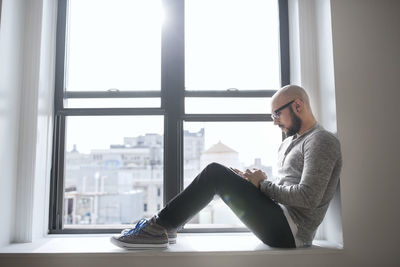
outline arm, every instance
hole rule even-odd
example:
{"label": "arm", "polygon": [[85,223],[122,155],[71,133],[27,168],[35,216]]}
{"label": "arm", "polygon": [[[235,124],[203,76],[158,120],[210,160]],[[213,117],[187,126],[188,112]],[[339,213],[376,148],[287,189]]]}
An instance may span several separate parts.
{"label": "arm", "polygon": [[299,184],[291,185],[278,185],[265,180],[260,184],[260,188],[263,193],[280,203],[291,206],[295,206],[305,208],[315,208],[320,204],[331,177],[332,172],[337,162],[340,151],[339,144],[336,139],[326,134],[317,134],[304,142],[304,162],[302,174]]}

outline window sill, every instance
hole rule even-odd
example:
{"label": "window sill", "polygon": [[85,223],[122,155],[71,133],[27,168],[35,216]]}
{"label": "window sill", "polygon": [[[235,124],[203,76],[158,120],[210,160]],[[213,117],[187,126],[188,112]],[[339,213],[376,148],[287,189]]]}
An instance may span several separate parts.
{"label": "window sill", "polygon": [[251,233],[214,233],[201,234],[183,233],[178,235],[177,243],[168,246],[169,248],[162,250],[125,250],[117,247],[110,243],[109,239],[111,235],[52,235],[31,243],[11,244],[0,249],[0,257],[19,256],[37,254],[50,254],[54,255],[77,254],[131,254],[145,256],[161,256],[182,254],[187,255],[202,253],[209,255],[238,254],[236,255],[257,254],[316,254],[337,253],[342,250],[342,246],[326,241],[318,240],[314,242],[312,247],[299,249],[282,249],[272,248],[264,244]]}

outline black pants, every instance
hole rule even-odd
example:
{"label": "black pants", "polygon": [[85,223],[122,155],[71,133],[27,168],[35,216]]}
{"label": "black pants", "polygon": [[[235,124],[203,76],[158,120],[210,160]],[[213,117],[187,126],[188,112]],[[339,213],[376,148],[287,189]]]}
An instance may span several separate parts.
{"label": "black pants", "polygon": [[295,242],[286,218],[280,206],[265,195],[252,184],[224,166],[216,163],[211,163],[194,179],[190,185],[167,204],[158,214],[158,223],[168,229],[173,229],[182,226],[201,210],[212,200],[215,195],[219,195],[222,199],[248,228],[262,241],[266,244],[273,247],[291,248],[295,248]]}

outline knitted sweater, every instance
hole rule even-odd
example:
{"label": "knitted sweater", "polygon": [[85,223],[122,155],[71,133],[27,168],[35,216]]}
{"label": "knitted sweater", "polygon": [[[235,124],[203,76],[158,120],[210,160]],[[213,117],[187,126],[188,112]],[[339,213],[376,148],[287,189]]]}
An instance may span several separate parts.
{"label": "knitted sweater", "polygon": [[305,244],[311,244],[317,229],[324,217],[328,208],[330,202],[336,190],[339,179],[342,163],[340,144],[337,138],[317,123],[313,127],[298,137],[296,135],[285,139],[281,145],[278,152],[278,175],[279,179],[273,183],[265,179],[260,185],[260,190],[275,201],[283,205],[287,210],[297,227],[297,232],[294,239],[300,240]]}

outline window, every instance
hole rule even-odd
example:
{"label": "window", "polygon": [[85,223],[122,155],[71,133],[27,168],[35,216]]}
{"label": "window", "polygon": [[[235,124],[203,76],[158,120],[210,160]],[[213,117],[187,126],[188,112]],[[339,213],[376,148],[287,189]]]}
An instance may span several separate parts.
{"label": "window", "polygon": [[161,196],[161,188],[157,188],[157,196]]}
{"label": "window", "polygon": [[[51,233],[88,233],[117,232],[127,224],[133,224],[142,217],[150,216],[162,208],[157,197],[162,197],[165,203],[181,191],[208,162],[215,161],[240,168],[255,166],[273,174],[273,155],[282,138],[279,129],[273,128],[269,113],[270,98],[278,88],[289,83],[287,0],[203,0],[173,0],[59,0],[58,11],[55,99],[54,143],[51,188],[49,228]],[[184,231],[195,231],[202,228],[230,230],[245,229],[220,202],[217,198],[186,226]],[[247,137],[238,139],[232,133]],[[192,224],[201,224],[193,230]]]}

